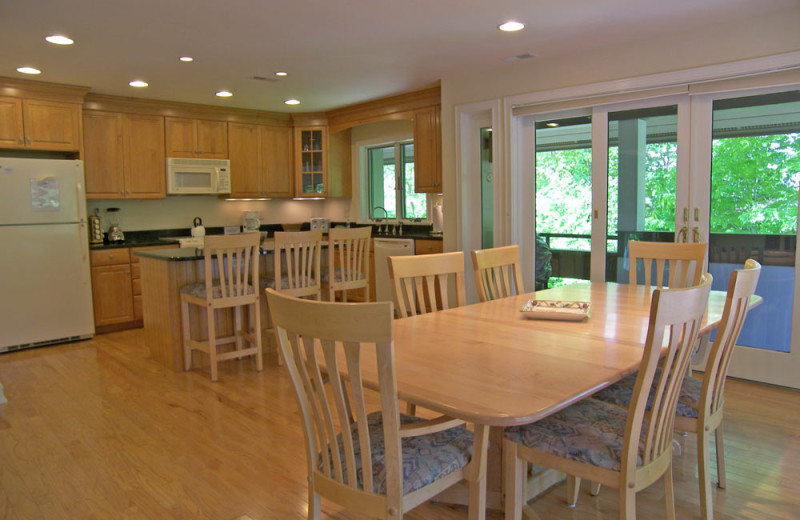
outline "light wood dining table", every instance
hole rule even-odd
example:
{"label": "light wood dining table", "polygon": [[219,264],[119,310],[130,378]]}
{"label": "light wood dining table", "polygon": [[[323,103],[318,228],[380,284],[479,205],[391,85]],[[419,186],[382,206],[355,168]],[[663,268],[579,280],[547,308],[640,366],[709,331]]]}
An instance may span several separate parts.
{"label": "light wood dining table", "polygon": [[[580,282],[560,287],[396,320],[394,325],[395,363],[398,396],[419,406],[473,423],[491,426],[487,482],[487,508],[502,509],[501,455],[503,427],[530,423],[547,416],[617,381],[638,369],[647,333],[652,288],[626,284]],[[555,321],[525,318],[520,309],[529,299],[591,302],[590,316],[582,321]],[[726,298],[726,292],[712,290],[701,334],[706,335],[718,326]],[[545,474],[529,485],[529,492],[550,485],[560,478]],[[466,503],[466,496],[456,491],[440,496],[441,501]],[[374,372],[362,374],[369,385],[377,385]],[[753,296],[751,307],[761,304],[761,297]]]}

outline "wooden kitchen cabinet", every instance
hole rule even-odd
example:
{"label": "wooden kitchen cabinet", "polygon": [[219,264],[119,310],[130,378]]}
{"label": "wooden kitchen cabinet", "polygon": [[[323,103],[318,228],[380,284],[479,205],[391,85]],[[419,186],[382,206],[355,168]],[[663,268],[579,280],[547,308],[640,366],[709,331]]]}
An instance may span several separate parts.
{"label": "wooden kitchen cabinet", "polygon": [[289,198],[293,197],[292,182],[292,129],[288,127],[278,127],[263,125],[236,123],[228,123],[228,147],[231,166],[231,198],[265,197],[278,198]]}
{"label": "wooden kitchen cabinet", "polygon": [[164,117],[158,116],[100,111],[85,111],[84,116],[84,169],[87,199],[162,199],[166,197],[165,174]]}
{"label": "wooden kitchen cabinet", "polygon": [[4,96],[0,98],[0,148],[64,151],[79,151],[81,147],[81,104],[41,99],[33,99]]}
{"label": "wooden kitchen cabinet", "polygon": [[205,158],[228,159],[228,138],[227,133],[228,129],[226,121],[218,121],[165,117],[166,149],[167,157]]}
{"label": "wooden kitchen cabinet", "polygon": [[436,106],[415,111],[414,126],[415,191],[419,193],[442,193],[441,148],[441,106]]}
{"label": "wooden kitchen cabinet", "polygon": [[102,327],[130,322],[134,321],[134,314],[132,292],[130,256],[127,247],[107,250],[94,250],[90,252],[91,262],[92,292],[93,296],[95,327],[102,330]]}
{"label": "wooden kitchen cabinet", "polygon": [[131,282],[132,289],[133,309],[134,320],[140,325],[141,320],[143,320],[142,292],[141,277],[140,260],[135,252],[150,250],[175,248],[179,246],[173,244],[166,244],[168,245],[138,247],[130,248]]}
{"label": "wooden kitchen cabinet", "polygon": [[328,186],[327,180],[328,172],[328,135],[326,127],[300,127],[295,129],[294,149],[295,155],[295,197],[326,197]]}
{"label": "wooden kitchen cabinet", "polygon": [[415,239],[415,255],[432,254],[437,254],[443,252],[443,243],[441,240]]}

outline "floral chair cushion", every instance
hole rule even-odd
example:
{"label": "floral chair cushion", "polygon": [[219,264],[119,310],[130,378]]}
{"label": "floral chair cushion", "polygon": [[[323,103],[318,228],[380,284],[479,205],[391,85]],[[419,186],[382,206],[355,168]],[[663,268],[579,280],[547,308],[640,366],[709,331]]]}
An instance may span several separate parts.
{"label": "floral chair cushion", "polygon": [[[342,275],[343,271],[347,273],[349,280],[361,280],[365,278],[364,273],[350,269],[344,270],[338,267],[334,267],[334,282],[339,282],[343,281]],[[326,268],[322,270],[322,276],[321,276],[323,283],[330,283],[330,270]]]}
{"label": "floral chair cushion", "polygon": [[[678,416],[689,418],[697,418],[700,404],[700,396],[702,388],[702,381],[686,375],[682,383],[678,402],[676,412]],[[637,375],[637,373],[630,375],[618,382],[596,393],[592,397],[596,399],[627,408],[630,404]],[[653,396],[652,392],[648,399],[647,410],[651,408]],[[660,377],[660,369],[657,369],[656,378]]]}
{"label": "floral chair cushion", "polygon": [[[401,439],[402,448],[403,494],[407,494],[426,486],[466,466],[471,458],[473,441],[473,434],[464,428],[458,427],[431,434]],[[384,438],[381,412],[373,412],[367,416],[368,426],[372,448],[373,472],[373,484],[377,494],[386,494],[386,471]],[[353,424],[351,431],[355,445],[355,454],[358,484],[359,488],[363,488],[363,476],[357,430]],[[401,423],[405,424],[424,421],[422,418],[400,414]],[[344,461],[344,449],[340,439],[338,448]],[[344,481],[347,482],[346,468],[344,470]],[[320,456],[320,469],[322,459]]]}
{"label": "floral chair cushion", "polygon": [[[195,298],[204,299],[206,298],[206,289],[205,282],[198,282],[200,283],[189,284],[181,287],[180,292],[182,294],[187,294]],[[217,285],[213,285],[212,291],[213,293],[212,298],[222,298],[221,286]],[[253,287],[248,285],[246,289],[246,294],[253,294]]]}
{"label": "floral chair cushion", "polygon": [[537,422],[521,426],[506,428],[505,439],[563,458],[616,471],[620,470],[627,413],[624,409],[604,402],[591,399],[585,399]]}
{"label": "floral chair cushion", "polygon": [[[261,287],[275,289],[276,282],[275,278],[265,278],[261,283]],[[316,280],[313,279],[306,285],[304,276],[298,280],[298,285],[302,287],[316,287]],[[287,277],[281,276],[281,290],[286,290],[290,289],[289,285],[289,281]]]}

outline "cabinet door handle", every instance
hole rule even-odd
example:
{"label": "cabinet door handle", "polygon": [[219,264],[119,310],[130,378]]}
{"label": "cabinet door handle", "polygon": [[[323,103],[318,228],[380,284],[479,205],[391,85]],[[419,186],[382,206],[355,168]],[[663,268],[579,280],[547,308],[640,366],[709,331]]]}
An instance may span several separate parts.
{"label": "cabinet door handle", "polygon": [[31,138],[29,137],[27,137],[27,143],[30,144],[31,144]]}
{"label": "cabinet door handle", "polygon": [[19,138],[19,144],[24,144],[24,139],[21,135]]}

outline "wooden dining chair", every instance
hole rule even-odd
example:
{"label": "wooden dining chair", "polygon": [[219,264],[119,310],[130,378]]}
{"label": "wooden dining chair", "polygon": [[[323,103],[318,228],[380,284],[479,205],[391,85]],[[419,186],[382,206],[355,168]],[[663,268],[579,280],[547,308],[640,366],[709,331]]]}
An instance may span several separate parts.
{"label": "wooden dining chair", "polygon": [[[465,305],[464,268],[464,256],[462,251],[445,253],[411,256],[389,256],[389,268],[395,300],[401,318]],[[451,305],[448,293],[448,280],[451,276],[454,280],[457,300]]]}
{"label": "wooden dining chair", "polygon": [[[730,276],[726,300],[719,327],[707,360],[702,380],[687,375],[683,380],[676,409],[675,430],[681,432],[694,432],[697,436],[698,473],[702,519],[713,520],[713,509],[711,491],[709,437],[713,432],[715,436],[718,483],[719,488],[725,488],[724,440],[722,426],[725,384],[730,359],[748,312],[749,300],[754,293],[760,276],[761,264],[748,258],[742,270],[734,270]],[[634,374],[594,395],[594,398],[627,408],[630,404],[634,390],[636,374]]]}
{"label": "wooden dining chair", "polygon": [[[562,471],[568,475],[568,502],[574,505],[581,478],[619,489],[620,520],[636,519],[636,493],[664,477],[667,519],[674,520],[675,516],[672,470],[672,436],[679,389],[690,360],[692,347],[697,337],[707,305],[712,277],[707,273],[699,286],[682,289],[656,289],[652,296],[648,329],[641,365],[636,379],[630,408],[626,410],[606,402],[593,399],[584,399],[554,414],[532,424],[507,428],[504,435],[503,458],[506,520],[520,520],[524,504],[524,489],[525,461]],[[648,397],[652,395],[650,411],[646,413]]]}
{"label": "wooden dining chair", "polygon": [[629,278],[629,283],[634,285],[638,283],[639,259],[642,263],[644,285],[649,286],[655,281],[656,287],[660,289],[664,286],[664,278],[667,277],[667,288],[682,288],[698,285],[703,274],[705,258],[708,247],[708,243],[683,243],[628,241],[628,247],[630,271]]}
{"label": "wooden dining chair", "polygon": [[321,300],[321,276],[320,272],[322,243],[322,230],[317,230],[290,232],[275,232],[274,239],[274,276],[264,279],[263,288],[273,288],[285,294],[297,297],[311,297]]}
{"label": "wooden dining chair", "polygon": [[328,265],[322,268],[322,282],[327,285],[329,294],[329,301],[335,301],[336,292],[341,292],[341,302],[347,302],[347,290],[354,290],[363,289],[365,302],[369,300],[369,291],[368,287],[369,275],[369,260],[368,255],[372,230],[370,226],[353,228],[330,228],[328,235]]}
{"label": "wooden dining chair", "polygon": [[[462,480],[469,484],[469,518],[482,518],[485,507],[486,453],[488,442],[488,426],[475,425],[473,433],[462,427],[463,422],[443,416],[427,420],[400,414],[394,364],[393,311],[391,302],[345,304],[296,299],[267,288],[266,294],[282,352],[297,398],[304,433],[308,476],[308,518],[320,519],[322,497],[370,518],[401,519],[405,513]],[[380,408],[370,412],[366,398],[368,394],[362,377],[365,373],[376,374]]]}
{"label": "wooden dining chair", "polygon": [[[192,351],[199,350],[206,353],[210,360],[211,381],[218,381],[217,363],[221,361],[255,355],[258,371],[262,370],[262,355],[259,298],[259,255],[260,233],[244,233],[239,235],[209,236],[204,237],[204,281],[183,286],[180,290],[185,371],[192,367]],[[190,304],[206,309],[207,340],[196,340],[191,338],[191,323]],[[232,336],[217,337],[215,311],[228,308],[233,308],[234,319]],[[243,328],[243,309],[248,309],[247,329]],[[220,346],[235,343],[235,350],[221,351]],[[245,341],[251,346],[245,348]]]}
{"label": "wooden dining chair", "polygon": [[495,299],[524,293],[524,285],[522,279],[519,249],[518,245],[512,245],[480,250],[472,250],[472,256],[473,270],[480,301],[483,302]]}

